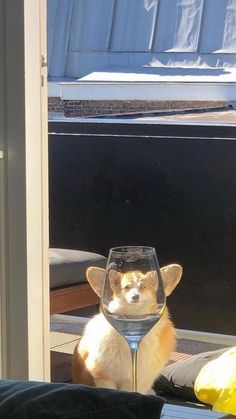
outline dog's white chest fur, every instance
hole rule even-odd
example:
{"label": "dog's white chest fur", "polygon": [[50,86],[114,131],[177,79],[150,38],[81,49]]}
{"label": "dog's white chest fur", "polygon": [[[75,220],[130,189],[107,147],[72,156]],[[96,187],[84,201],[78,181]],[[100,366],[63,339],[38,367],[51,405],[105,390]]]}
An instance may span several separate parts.
{"label": "dog's white chest fur", "polygon": [[[106,320],[103,314],[99,314],[89,321],[84,334],[80,343],[80,349],[86,348],[88,352],[88,356],[85,362],[86,366],[93,374],[96,386],[115,388],[131,391],[131,356],[129,347],[127,343]],[[158,375],[166,363],[175,344],[175,332],[166,312],[163,317],[144,338],[139,347],[138,354],[138,391],[142,393],[147,393]],[[167,327],[168,340],[164,343],[160,341]]]}

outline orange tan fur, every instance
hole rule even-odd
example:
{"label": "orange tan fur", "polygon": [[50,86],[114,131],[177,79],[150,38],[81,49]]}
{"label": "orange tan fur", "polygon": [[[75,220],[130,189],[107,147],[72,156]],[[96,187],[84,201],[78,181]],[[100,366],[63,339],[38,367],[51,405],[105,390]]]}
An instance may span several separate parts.
{"label": "orange tan fur", "polygon": [[[131,391],[131,357],[128,344],[108,322],[102,312],[89,320],[83,334],[74,351],[72,366],[72,374],[73,382],[101,387],[113,388]],[[176,334],[175,329],[169,317],[168,309],[166,308],[161,318],[143,339],[138,350],[138,391],[144,394],[148,393],[154,381],[168,361],[176,346]],[[145,307],[145,313],[152,312],[156,305],[154,295],[156,290],[152,271],[145,275],[138,271],[123,275],[113,270],[109,279],[114,294],[113,302],[117,308],[122,307],[122,314],[127,305],[129,314],[131,309],[136,310],[137,304],[130,304],[130,299],[134,298],[133,295],[138,293],[139,304],[138,309]],[[166,296],[170,294],[179,282],[182,275],[182,268],[178,265],[172,264],[161,269]],[[90,267],[87,272],[87,277],[93,289],[101,296],[102,285],[106,272],[100,268]]]}
{"label": "orange tan fur", "polygon": [[80,338],[75,348],[74,353],[72,360],[73,381],[76,383],[82,383],[85,385],[95,386],[95,383],[92,375],[90,374],[85,365],[85,362],[88,356],[88,352],[86,351],[79,351],[79,346],[81,338]]}

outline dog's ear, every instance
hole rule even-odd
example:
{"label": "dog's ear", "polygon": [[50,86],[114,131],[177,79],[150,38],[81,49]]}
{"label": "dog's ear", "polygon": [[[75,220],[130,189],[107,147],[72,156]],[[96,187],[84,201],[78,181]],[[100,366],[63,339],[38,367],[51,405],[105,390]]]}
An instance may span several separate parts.
{"label": "dog's ear", "polygon": [[111,287],[114,293],[117,293],[121,291],[121,280],[122,274],[119,272],[113,269],[111,269],[109,273],[109,279]]}
{"label": "dog's ear", "polygon": [[101,268],[95,267],[89,267],[86,272],[86,274],[88,281],[90,285],[98,296],[101,297],[103,286],[103,284],[106,274],[105,270]]}
{"label": "dog's ear", "polygon": [[157,289],[158,278],[157,273],[156,271],[150,271],[145,274],[144,282],[145,286],[152,288]]}
{"label": "dog's ear", "polygon": [[171,264],[161,268],[161,273],[163,281],[166,296],[169,296],[172,292],[179,282],[181,278],[183,270],[181,266],[177,264]]}

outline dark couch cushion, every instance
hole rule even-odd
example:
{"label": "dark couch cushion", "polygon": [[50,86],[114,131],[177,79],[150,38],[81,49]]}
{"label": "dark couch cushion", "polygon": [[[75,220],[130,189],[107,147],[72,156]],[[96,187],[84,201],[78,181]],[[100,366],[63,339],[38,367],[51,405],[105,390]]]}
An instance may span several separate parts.
{"label": "dark couch cushion", "polygon": [[106,258],[100,254],[89,252],[77,250],[64,249],[56,248],[50,248],[49,251],[50,279],[50,289],[64,286],[73,285],[87,281],[86,276],[86,272],[87,268],[91,266],[95,266],[105,268],[106,262]]}
{"label": "dark couch cushion", "polygon": [[79,385],[55,383],[44,383],[24,381],[12,381],[0,380],[0,418],[3,419],[59,419],[75,419],[79,418],[88,419],[141,419],[145,418],[152,419],[156,419],[160,418],[164,400],[155,396],[145,396],[138,393],[132,393],[115,390],[96,388]]}
{"label": "dark couch cushion", "polygon": [[198,402],[194,391],[194,387],[195,381],[201,369],[209,362],[217,358],[229,349],[225,348],[219,350],[206,352],[195,355],[190,358],[186,360],[178,361],[164,368],[159,378],[155,381],[154,386],[155,394],[176,397],[186,401],[191,401]]}

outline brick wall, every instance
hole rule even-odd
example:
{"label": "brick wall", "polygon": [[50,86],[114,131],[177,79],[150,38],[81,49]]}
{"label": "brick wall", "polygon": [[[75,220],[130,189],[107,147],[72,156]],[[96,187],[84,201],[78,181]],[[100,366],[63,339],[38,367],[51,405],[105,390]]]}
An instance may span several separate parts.
{"label": "brick wall", "polygon": [[131,101],[105,101],[83,100],[82,101],[76,100],[67,100],[63,101],[59,98],[51,97],[49,99],[49,112],[62,112],[67,117],[71,117],[92,116],[110,114],[118,114],[134,112],[134,113],[141,112],[155,111],[162,110],[198,108],[222,106],[225,102],[213,102],[191,101],[143,101],[139,100]]}
{"label": "brick wall", "polygon": [[64,104],[62,100],[58,97],[48,97],[48,112],[53,112],[64,113]]}

